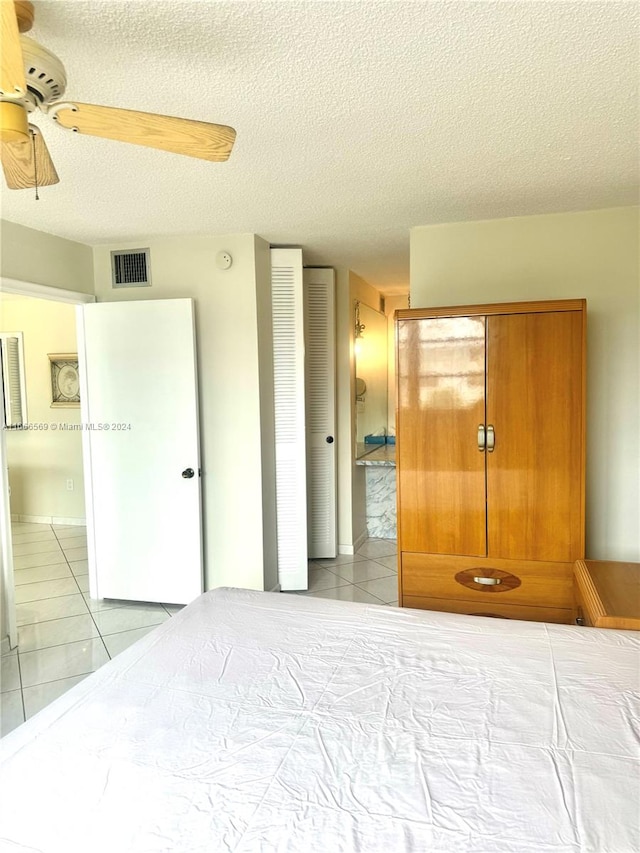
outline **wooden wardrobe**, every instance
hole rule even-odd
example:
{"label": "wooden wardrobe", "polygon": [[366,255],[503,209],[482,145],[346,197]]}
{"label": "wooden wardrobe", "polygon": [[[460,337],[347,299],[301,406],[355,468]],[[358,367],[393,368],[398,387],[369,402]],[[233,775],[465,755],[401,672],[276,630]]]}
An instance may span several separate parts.
{"label": "wooden wardrobe", "polygon": [[584,555],[585,447],[585,299],[404,310],[396,312],[397,382],[397,452],[399,603],[403,606],[507,618],[570,623],[572,615],[572,565]]}

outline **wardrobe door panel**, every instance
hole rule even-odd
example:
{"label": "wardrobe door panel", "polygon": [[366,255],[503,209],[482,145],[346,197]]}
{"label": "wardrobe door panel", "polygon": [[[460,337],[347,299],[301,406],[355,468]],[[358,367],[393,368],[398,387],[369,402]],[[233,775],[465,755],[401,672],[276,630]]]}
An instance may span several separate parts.
{"label": "wardrobe door panel", "polygon": [[487,431],[493,425],[495,432],[495,448],[487,454],[487,518],[488,554],[507,559],[571,561],[583,554],[582,509],[583,470],[582,425],[583,315],[579,310],[491,316],[487,318]]}
{"label": "wardrobe door panel", "polygon": [[484,423],[485,401],[485,317],[446,318],[399,320],[397,347],[398,404],[397,419],[397,459],[399,526],[403,550],[443,554],[484,555],[486,551],[485,452],[478,448],[478,426]]}

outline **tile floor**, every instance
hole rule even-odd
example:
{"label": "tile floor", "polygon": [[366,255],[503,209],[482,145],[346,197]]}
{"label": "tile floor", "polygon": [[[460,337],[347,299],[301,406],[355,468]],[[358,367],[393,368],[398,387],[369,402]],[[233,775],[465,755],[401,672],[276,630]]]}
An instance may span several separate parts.
{"label": "tile floor", "polygon": [[89,599],[85,527],[26,523],[13,523],[12,528],[14,557],[16,606],[18,627],[18,649],[9,650],[7,637],[2,640],[0,683],[0,735],[4,735],[48,704],[177,611],[181,606],[106,600],[100,602]]}
{"label": "tile floor", "polygon": [[369,538],[364,542],[354,555],[341,555],[334,559],[310,560],[309,565],[309,591],[295,593],[302,595],[348,601],[396,606],[398,602],[397,557],[397,544],[395,540]]}
{"label": "tile floor", "polygon": [[[181,606],[108,600],[92,601],[88,594],[88,571],[85,528],[15,522],[12,526],[19,649],[9,650],[6,638],[2,640],[0,686],[0,735],[6,734],[179,610]],[[295,594],[348,601],[397,606],[396,541],[369,538],[353,556],[340,556],[332,560],[312,560],[309,564],[309,590]]]}

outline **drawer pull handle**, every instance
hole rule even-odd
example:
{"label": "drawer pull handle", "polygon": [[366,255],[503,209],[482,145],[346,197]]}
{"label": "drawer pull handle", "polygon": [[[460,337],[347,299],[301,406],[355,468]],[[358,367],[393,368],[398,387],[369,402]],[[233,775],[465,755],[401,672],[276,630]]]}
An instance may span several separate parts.
{"label": "drawer pull handle", "polygon": [[[474,598],[477,596],[507,593],[519,587],[522,582],[515,574],[495,568],[476,565],[468,569],[462,570],[455,575],[454,580],[474,593]],[[492,573],[489,575],[478,574],[485,571]]]}

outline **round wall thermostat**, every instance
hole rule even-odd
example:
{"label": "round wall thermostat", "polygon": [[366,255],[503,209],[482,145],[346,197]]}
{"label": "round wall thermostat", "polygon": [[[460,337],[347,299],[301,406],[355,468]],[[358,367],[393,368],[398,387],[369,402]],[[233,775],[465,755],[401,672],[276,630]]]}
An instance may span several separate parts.
{"label": "round wall thermostat", "polygon": [[221,270],[226,270],[230,268],[232,264],[232,257],[228,251],[224,251],[224,250],[217,253],[216,258],[216,263],[217,267]]}

